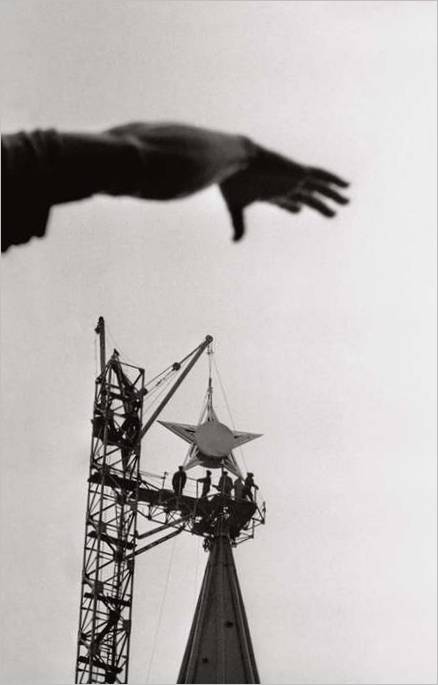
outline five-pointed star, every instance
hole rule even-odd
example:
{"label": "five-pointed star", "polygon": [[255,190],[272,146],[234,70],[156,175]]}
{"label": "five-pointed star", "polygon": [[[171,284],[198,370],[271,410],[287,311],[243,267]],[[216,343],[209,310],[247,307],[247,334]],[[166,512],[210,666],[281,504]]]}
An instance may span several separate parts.
{"label": "five-pointed star", "polygon": [[261,434],[233,431],[219,421],[211,406],[206,422],[195,425],[160,421],[158,422],[191,445],[184,465],[185,471],[197,465],[215,468],[225,467],[238,476],[243,476],[232,451],[232,450],[244,444],[261,436]]}

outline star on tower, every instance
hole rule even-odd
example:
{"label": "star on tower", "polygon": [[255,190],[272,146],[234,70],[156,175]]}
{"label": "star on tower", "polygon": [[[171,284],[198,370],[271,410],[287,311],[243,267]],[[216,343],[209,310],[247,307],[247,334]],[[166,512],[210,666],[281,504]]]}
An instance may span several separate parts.
{"label": "star on tower", "polygon": [[188,443],[190,447],[184,463],[185,471],[198,465],[208,468],[218,468],[225,467],[238,476],[243,477],[232,450],[263,435],[232,430],[219,421],[212,405],[211,394],[211,389],[209,389],[207,403],[198,425],[159,421],[159,423]]}

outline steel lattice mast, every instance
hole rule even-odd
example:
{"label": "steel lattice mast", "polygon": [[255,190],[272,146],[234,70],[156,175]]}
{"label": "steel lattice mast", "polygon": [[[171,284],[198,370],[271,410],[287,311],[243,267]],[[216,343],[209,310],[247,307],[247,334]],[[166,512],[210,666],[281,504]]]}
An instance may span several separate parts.
{"label": "steel lattice mast", "polygon": [[[128,671],[137,529],[137,517],[140,487],[144,483],[140,474],[140,454],[142,438],[211,341],[210,336],[180,362],[173,364],[171,371],[177,373],[186,364],[176,381],[143,427],[143,398],[147,392],[143,369],[120,361],[119,354],[116,349],[107,363],[105,356],[105,321],[100,316],[96,331],[99,335],[101,372],[96,381],[92,425],[92,434],[81,589],[81,596],[75,683],[127,683]],[[148,489],[143,487],[141,501]],[[170,537],[166,536],[154,545]]]}
{"label": "steel lattice mast", "polygon": [[[141,427],[144,389],[144,369],[122,364],[116,351],[106,365],[102,362],[102,371],[96,382],[87,505],[76,672],[76,683],[110,683],[127,682],[134,574],[134,558],[130,555],[135,548],[138,487],[128,491],[120,483],[126,478],[139,483],[140,442],[138,438]],[[101,333],[101,344],[104,340],[103,321],[100,319],[97,331]],[[114,478],[120,479],[118,487],[114,486]]]}

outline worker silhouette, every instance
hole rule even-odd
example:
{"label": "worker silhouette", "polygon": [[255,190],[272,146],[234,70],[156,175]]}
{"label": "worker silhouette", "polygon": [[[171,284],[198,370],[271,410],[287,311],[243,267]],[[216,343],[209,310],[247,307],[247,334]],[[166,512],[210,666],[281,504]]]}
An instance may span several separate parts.
{"label": "worker silhouette", "polygon": [[105,427],[107,428],[106,439],[108,444],[113,445],[119,445],[121,437],[120,429],[116,425],[114,419],[114,412],[110,409],[105,409],[105,407],[101,405],[96,405],[94,409],[94,413],[92,421],[93,431],[93,436],[99,438],[104,442],[105,432]]}
{"label": "worker silhouette", "polygon": [[226,470],[224,470],[219,480],[217,488],[221,494],[227,497],[231,497],[231,493],[233,488],[233,484],[232,480],[228,474]]}
{"label": "worker silhouette", "polygon": [[243,497],[244,483],[240,475],[234,481],[233,485],[234,493],[234,498],[237,500],[241,500],[245,497]]}
{"label": "worker silhouette", "polygon": [[[329,201],[343,205],[349,201],[336,189],[348,187],[347,182],[328,171],[298,163],[259,145],[247,137],[188,125],[140,122],[121,125],[99,133],[63,133],[53,129],[14,133],[2,136],[2,251],[28,241],[34,236],[42,237],[45,233],[51,206],[87,198],[100,193],[116,196],[129,196],[142,199],[164,201],[186,197],[213,184],[218,184],[231,219],[234,241],[240,240],[245,232],[244,210],[254,202],[266,202],[295,214],[307,206],[328,218],[336,215]],[[77,240],[84,239],[81,231]]]}
{"label": "worker silhouette", "polygon": [[202,489],[201,498],[206,498],[210,490],[211,486],[211,471],[207,469],[206,473],[206,477],[197,479],[197,482],[199,482],[203,484]]}
{"label": "worker silhouette", "polygon": [[177,472],[175,472],[172,478],[172,486],[175,493],[178,496],[182,495],[183,490],[187,480],[187,476],[182,465],[180,465]]}
{"label": "worker silhouette", "polygon": [[254,474],[249,471],[244,481],[244,485],[242,494],[244,499],[248,499],[252,502],[254,500],[252,490],[259,490],[258,486],[254,483]]}

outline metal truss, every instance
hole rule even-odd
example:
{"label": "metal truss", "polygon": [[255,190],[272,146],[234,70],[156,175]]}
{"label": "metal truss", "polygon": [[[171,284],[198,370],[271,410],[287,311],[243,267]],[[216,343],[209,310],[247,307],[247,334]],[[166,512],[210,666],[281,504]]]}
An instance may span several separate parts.
{"label": "metal truss", "polygon": [[[76,672],[76,683],[127,683],[133,590],[135,539],[139,477],[140,443],[144,389],[144,371],[140,368],[121,363],[116,350],[96,382],[90,464],[90,472],[87,503]],[[125,488],[126,481],[135,485]]]}
{"label": "metal truss", "polygon": [[[162,525],[137,536],[138,540],[173,527],[178,532],[186,531],[204,538],[204,549],[209,550],[212,541],[217,535],[218,529],[226,527],[233,547],[254,538],[256,526],[265,525],[266,513],[266,507],[264,502],[260,505],[255,502],[244,500],[237,500],[223,495],[215,494],[204,498],[196,496],[181,495],[177,496],[170,490],[163,487],[158,487],[147,481],[143,480],[138,490],[138,513],[148,520]],[[137,555],[153,547],[157,542],[138,549],[135,553]]]}
{"label": "metal truss", "polygon": [[[87,503],[75,683],[127,683],[133,596],[134,564],[136,556],[185,531],[203,537],[205,550],[211,549],[218,535],[225,531],[233,547],[253,538],[255,528],[265,523],[265,505],[246,500],[236,500],[218,493],[200,498],[197,493],[177,495],[165,486],[165,473],[157,485],[140,472],[140,456],[141,440],[203,352],[212,343],[209,335],[197,348],[150,381],[145,388],[144,369],[121,362],[117,350],[105,364],[104,320],[100,318],[95,332],[100,334],[101,374],[96,380]],[[179,376],[143,425],[143,401],[146,394],[148,398],[162,387],[167,391],[167,384],[177,372]],[[137,514],[148,521],[160,525],[139,534],[137,530]],[[149,539],[147,544],[137,549],[137,540]],[[163,532],[163,536],[149,540],[153,535]]]}

